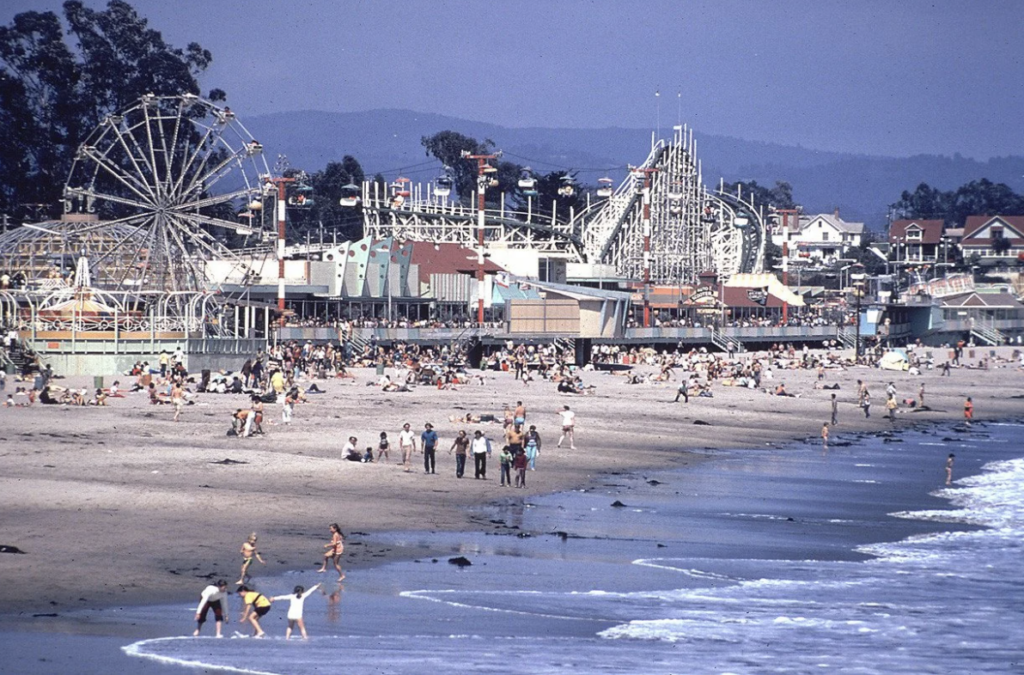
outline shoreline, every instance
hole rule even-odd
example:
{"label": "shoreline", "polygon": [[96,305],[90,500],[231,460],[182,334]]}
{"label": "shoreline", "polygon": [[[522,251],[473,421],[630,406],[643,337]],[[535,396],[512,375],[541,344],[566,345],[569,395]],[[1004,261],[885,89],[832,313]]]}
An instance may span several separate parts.
{"label": "shoreline", "polygon": [[[584,372],[585,383],[598,385],[597,397],[559,397],[546,382],[521,389],[509,373],[488,374],[488,385],[446,393],[420,388],[410,394],[386,395],[363,384],[373,373],[360,372],[358,386],[327,381],[328,395],[297,409],[292,428],[271,427],[266,439],[221,438],[238,397],[205,395],[173,426],[168,406],[149,406],[138,393],[116,401],[112,410],[43,408],[4,409],[3,441],[45,438],[30,451],[4,451],[0,460],[12,466],[1,481],[8,496],[0,511],[6,524],[0,544],[19,546],[28,555],[2,555],[0,565],[9,581],[0,592],[0,622],[23,629],[60,632],[59,621],[30,615],[191,601],[211,575],[234,581],[237,547],[249,530],[259,531],[268,565],[254,570],[258,576],[305,569],[317,562],[327,522],[339,521],[347,537],[345,567],[356,570],[430,555],[430,547],[367,546],[359,539],[399,531],[479,531],[473,515],[477,508],[500,508],[509,500],[594,487],[609,475],[673,469],[714,458],[714,450],[745,451],[794,443],[813,443],[827,413],[829,391],[813,389],[814,371],[784,371],[774,378],[802,397],[786,400],[753,391],[714,386],[715,398],[671,405],[675,385],[625,385],[623,378]],[[556,409],[566,402],[580,413],[579,452],[542,450],[537,472],[529,472],[530,490],[504,495],[497,486],[495,466],[489,466],[489,481],[455,480],[446,447],[457,427],[498,432],[502,425],[452,425],[446,418],[453,410],[500,412],[502,403],[514,404],[520,396],[550,449],[557,431]],[[917,377],[864,368],[828,372],[826,382],[841,384],[842,413],[833,441],[850,432],[884,433],[891,424],[880,417],[866,420],[854,406],[856,378],[868,381],[878,401],[882,382],[892,379],[903,392],[914,391],[919,380],[927,383],[929,404],[946,409],[899,415],[895,429],[920,428],[934,422],[959,422],[962,391],[974,397],[978,419],[1008,419],[1024,415],[1024,402],[1014,398],[1022,375],[1014,368],[955,371],[953,378],[940,378],[936,369]],[[406,475],[396,467],[352,464],[340,460],[341,419],[359,419],[359,410],[387,405],[376,424],[348,423],[361,438],[374,438],[373,428],[387,428],[393,443],[402,419],[424,417],[419,407],[427,406],[441,437],[438,476]],[[62,469],[70,452],[80,452],[97,466]],[[78,433],[39,432],[49,416]],[[68,584],[49,566],[73,568],[78,584]],[[249,464],[210,467],[225,457]],[[89,531],[89,546],[75,544],[83,527]],[[315,432],[319,425],[332,425],[333,436]],[[268,421],[279,409],[268,404]],[[129,440],[146,442],[145,452]],[[215,545],[195,534],[204,531]],[[128,437],[116,427],[128,424]]]}

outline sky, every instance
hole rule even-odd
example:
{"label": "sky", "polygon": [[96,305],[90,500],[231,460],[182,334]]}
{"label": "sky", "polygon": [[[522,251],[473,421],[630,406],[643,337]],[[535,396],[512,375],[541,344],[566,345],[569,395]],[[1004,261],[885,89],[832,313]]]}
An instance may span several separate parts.
{"label": "sky", "polygon": [[[702,132],[835,151],[891,156],[958,153],[979,159],[1024,153],[1024,52],[1019,43],[1024,1],[831,0],[604,1],[564,0],[414,0],[406,2],[340,0],[128,0],[174,47],[194,41],[213,52],[214,62],[202,78],[203,89],[226,89],[230,106],[242,116],[299,110],[351,111],[398,108],[489,122],[505,126],[668,128],[681,121]],[[3,0],[0,17],[5,25],[20,11],[61,11],[59,0]],[[84,0],[87,6],[103,8],[105,0]]]}

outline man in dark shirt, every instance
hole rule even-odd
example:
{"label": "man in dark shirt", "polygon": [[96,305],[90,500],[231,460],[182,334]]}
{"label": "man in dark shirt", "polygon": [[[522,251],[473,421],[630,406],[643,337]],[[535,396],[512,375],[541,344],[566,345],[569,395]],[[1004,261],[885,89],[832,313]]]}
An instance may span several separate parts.
{"label": "man in dark shirt", "polygon": [[421,435],[421,439],[424,456],[424,463],[425,473],[436,474],[435,465],[435,457],[438,438],[437,434],[430,423],[426,423],[424,432]]}

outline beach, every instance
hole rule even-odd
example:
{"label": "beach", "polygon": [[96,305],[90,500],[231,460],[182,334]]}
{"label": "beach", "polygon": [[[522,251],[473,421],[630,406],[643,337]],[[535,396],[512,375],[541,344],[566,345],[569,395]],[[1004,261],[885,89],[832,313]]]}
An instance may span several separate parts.
{"label": "beach", "polygon": [[[932,369],[919,376],[865,368],[826,372],[824,384],[841,386],[838,391],[816,389],[814,370],[778,370],[768,386],[783,382],[795,398],[772,396],[759,391],[714,385],[714,398],[691,398],[689,403],[674,403],[676,383],[628,385],[622,376],[583,372],[584,383],[597,386],[594,396],[560,396],[549,383],[520,384],[508,373],[488,373],[485,382],[446,392],[423,386],[409,393],[384,393],[365,384],[375,379],[371,371],[358,371],[354,384],[334,379],[318,383],[327,391],[298,406],[291,426],[280,425],[280,405],[267,405],[266,436],[245,439],[226,436],[232,411],[244,404],[241,396],[203,394],[174,424],[170,406],[152,406],[142,392],[111,401],[107,408],[2,408],[2,545],[19,547],[25,554],[0,554],[4,629],[75,632],[74,613],[84,609],[130,608],[194,601],[211,578],[237,579],[240,544],[254,530],[267,566],[254,565],[254,578],[311,572],[319,561],[329,522],[338,522],[346,536],[345,568],[358,571],[452,553],[450,536],[477,536],[509,526],[493,523],[487,509],[531,501],[666,470],[698,471],[726,455],[735,466],[759,466],[800,439],[820,448],[819,430],[830,415],[830,394],[840,400],[839,425],[832,430],[833,447],[875,433],[961,421],[964,397],[972,396],[976,419],[1010,419],[1024,415],[1020,371],[1011,366],[986,370],[954,369],[949,378]],[[492,457],[486,482],[472,479],[472,461],[465,477],[457,480],[448,448],[457,429],[481,430],[498,440],[502,425],[449,423],[449,415],[495,413],[519,400],[527,407],[527,424],[535,424],[544,439],[537,471],[529,472],[526,491],[498,487],[496,457]],[[419,454],[408,475],[395,464],[398,432],[407,420],[416,431],[431,421],[441,437],[437,475],[424,475]],[[341,447],[348,436],[358,436],[360,448],[375,444],[382,429],[392,438],[392,464],[366,464],[342,461]],[[884,386],[892,380],[900,398],[915,398],[921,381],[926,383],[928,412],[901,409],[894,424],[884,418]],[[577,450],[555,448],[564,404],[577,412]],[[856,379],[868,383],[875,403],[869,420],[856,405]],[[138,637],[137,632],[112,621],[102,629]],[[702,492],[707,501],[730,488],[726,485]],[[918,470],[941,475],[942,462]],[[567,530],[552,519],[539,529]],[[828,497],[813,493],[808,508]],[[186,615],[179,635],[191,628]],[[850,549],[844,538],[836,548]]]}

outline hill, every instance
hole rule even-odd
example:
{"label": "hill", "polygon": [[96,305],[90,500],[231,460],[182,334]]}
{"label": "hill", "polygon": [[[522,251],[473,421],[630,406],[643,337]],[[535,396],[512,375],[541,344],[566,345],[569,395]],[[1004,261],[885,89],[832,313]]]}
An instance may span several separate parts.
{"label": "hill", "polygon": [[[421,137],[449,129],[480,139],[491,138],[511,161],[531,166],[540,173],[564,168],[578,170],[581,182],[592,184],[604,174],[620,180],[627,164],[638,163],[646,157],[651,143],[651,130],[615,128],[592,129],[512,128],[446,116],[402,110],[386,109],[352,113],[304,111],[256,116],[242,121],[271,154],[286,154],[292,166],[313,172],[348,153],[358,159],[368,174],[382,172],[389,180],[400,173],[416,180],[428,180],[438,173],[439,165],[426,155],[420,143]],[[911,157],[888,157],[838,153],[768,142],[701,134],[696,130],[695,136],[706,182],[753,180],[770,186],[777,180],[789,181],[806,212],[831,211],[838,208],[846,220],[863,221],[876,230],[885,226],[887,205],[896,201],[903,190],[911,190],[923,182],[941,189],[953,189],[974,179],[987,178],[1024,192],[1024,156],[999,157],[983,162],[961,156],[920,155]],[[672,132],[668,127],[661,129],[663,137]]]}

